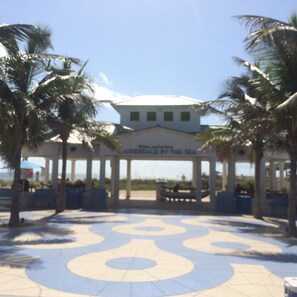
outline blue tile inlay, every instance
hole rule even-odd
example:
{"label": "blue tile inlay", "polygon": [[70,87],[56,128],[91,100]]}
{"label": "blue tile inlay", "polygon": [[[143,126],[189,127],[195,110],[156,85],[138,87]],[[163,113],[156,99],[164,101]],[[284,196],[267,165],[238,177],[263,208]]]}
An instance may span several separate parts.
{"label": "blue tile inlay", "polygon": [[[170,225],[184,228],[186,232],[159,236],[150,235],[149,231],[158,232],[165,232],[165,227],[136,225],[135,230],[143,231],[149,233],[139,235],[114,232],[113,226],[142,223],[151,217],[124,213],[106,214],[90,212],[77,212],[75,213],[64,213],[58,216],[53,216],[48,219],[50,226],[37,227],[31,228],[30,232],[41,234],[46,231],[51,233],[44,240],[28,241],[25,247],[20,244],[14,244],[13,239],[27,231],[25,229],[7,230],[1,230],[0,239],[1,246],[0,250],[1,254],[0,259],[5,258],[8,254],[27,256],[30,261],[26,264],[26,274],[35,282],[50,288],[67,292],[71,294],[81,294],[89,296],[114,297],[157,297],[188,294],[214,287],[229,280],[233,274],[231,263],[246,264],[261,264],[274,274],[281,277],[296,275],[297,267],[297,244],[289,244],[289,240],[262,236],[268,226],[265,222],[256,220],[237,217],[217,216],[212,220],[208,218],[203,222],[203,216],[199,217],[200,221],[206,224],[196,225],[187,224],[181,221],[198,217],[188,213],[186,215],[154,216],[152,212],[152,217]],[[132,239],[151,240],[160,249],[183,258],[192,263],[193,269],[188,273],[162,280],[134,282],[122,282],[98,280],[77,275],[69,270],[67,264],[75,258],[92,253],[116,249],[128,244]],[[186,240],[206,236],[210,230],[216,230],[230,232],[244,238],[273,244],[283,249],[281,254],[258,253],[254,252],[240,255],[217,255],[198,251],[188,248],[182,243]],[[37,247],[39,243],[51,242],[56,243],[61,242],[61,235],[64,241],[72,241],[76,240],[74,235],[69,232],[69,227],[82,224],[88,225],[90,232],[102,236],[104,240],[95,244],[63,249],[63,243],[60,249],[50,249]],[[142,270],[155,267],[158,263],[150,258],[133,256],[133,257],[115,255],[105,263],[109,268],[121,270]],[[249,245],[238,242],[225,242],[220,240],[211,244],[219,248],[244,250],[249,248]],[[39,214],[32,212],[26,212],[22,215],[28,220]],[[128,220],[124,221],[114,219],[117,215]]]}
{"label": "blue tile inlay", "polygon": [[250,247],[249,245],[236,242],[213,242],[212,245],[217,247],[229,249],[242,249],[240,250],[246,249]]}
{"label": "blue tile inlay", "polygon": [[160,231],[165,229],[161,227],[151,226],[146,226],[148,227],[144,226],[140,226],[142,227],[137,227],[134,229],[141,231]]}
{"label": "blue tile inlay", "polygon": [[106,263],[109,267],[117,269],[128,270],[141,270],[153,267],[156,265],[156,262],[150,259],[134,257],[135,258],[128,257],[124,257],[122,258],[118,258],[110,260]]}

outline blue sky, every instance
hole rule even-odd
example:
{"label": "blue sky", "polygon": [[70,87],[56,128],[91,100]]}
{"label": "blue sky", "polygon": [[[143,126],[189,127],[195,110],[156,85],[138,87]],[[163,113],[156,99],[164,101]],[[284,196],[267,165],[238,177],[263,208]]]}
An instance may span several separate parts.
{"label": "blue sky", "polygon": [[[245,52],[243,40],[249,32],[232,16],[245,14],[262,15],[286,21],[293,11],[297,11],[297,0],[106,0],[1,0],[0,18],[2,23],[26,23],[47,26],[52,30],[55,53],[77,57],[84,61],[88,60],[87,73],[96,84],[96,93],[98,98],[119,100],[128,96],[145,95],[149,94],[180,95],[191,97],[204,101],[216,98],[222,90],[224,81],[231,76],[238,75],[241,71],[231,59],[235,56],[251,60],[250,56]],[[119,118],[116,112],[107,107],[99,111],[98,119],[118,122]],[[211,118],[202,119],[203,125],[217,120]]]}

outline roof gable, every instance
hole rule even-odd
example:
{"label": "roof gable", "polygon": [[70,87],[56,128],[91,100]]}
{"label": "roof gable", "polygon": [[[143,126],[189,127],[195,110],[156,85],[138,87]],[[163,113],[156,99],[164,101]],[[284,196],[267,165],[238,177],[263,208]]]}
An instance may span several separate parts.
{"label": "roof gable", "polygon": [[198,104],[202,102],[202,101],[188,97],[183,96],[165,95],[145,95],[143,96],[139,96],[133,97],[130,99],[115,103],[113,103],[114,108],[115,107],[130,106],[190,106]]}

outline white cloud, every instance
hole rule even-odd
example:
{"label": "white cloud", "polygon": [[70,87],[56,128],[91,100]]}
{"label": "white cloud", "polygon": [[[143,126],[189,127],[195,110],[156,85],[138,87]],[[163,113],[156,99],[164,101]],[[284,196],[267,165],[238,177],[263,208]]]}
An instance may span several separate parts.
{"label": "white cloud", "polygon": [[102,102],[99,107],[97,116],[97,120],[103,121],[107,121],[117,123],[121,122],[120,121],[120,117],[119,115],[113,108],[109,103],[105,103],[104,101],[113,102],[117,102],[129,99],[130,97],[117,92],[115,92],[105,87],[102,87],[95,83],[92,86],[95,94],[95,98],[100,102],[101,100]]}
{"label": "white cloud", "polygon": [[96,99],[99,101],[104,101],[117,102],[129,99],[130,97],[126,95],[113,91],[106,87],[99,86],[97,83],[92,84]]}
{"label": "white cloud", "polygon": [[112,83],[109,79],[105,73],[101,72],[99,74],[100,81],[104,83],[105,85],[110,87],[111,85],[112,87]]}

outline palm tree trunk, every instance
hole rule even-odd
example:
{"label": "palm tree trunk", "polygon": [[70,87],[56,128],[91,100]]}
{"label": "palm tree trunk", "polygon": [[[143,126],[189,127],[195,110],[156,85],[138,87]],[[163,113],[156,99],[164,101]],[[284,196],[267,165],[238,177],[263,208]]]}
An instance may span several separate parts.
{"label": "palm tree trunk", "polygon": [[17,146],[14,165],[15,163],[14,173],[14,177],[12,187],[11,207],[10,211],[10,215],[9,226],[18,226],[20,223],[19,211],[20,207],[19,208],[20,200],[20,188],[21,170],[20,166],[22,147],[22,143],[21,138],[20,136],[18,145]]}
{"label": "palm tree trunk", "polygon": [[262,214],[261,208],[260,191],[260,168],[261,162],[263,155],[262,150],[261,152],[255,151],[255,184],[254,197],[253,210],[253,214],[254,218],[259,219],[263,219]]}
{"label": "palm tree trunk", "polygon": [[289,153],[290,159],[290,190],[288,204],[288,235],[291,236],[295,236],[297,235],[296,222],[296,207],[297,187],[296,189],[297,183],[296,167],[297,157],[297,153],[296,149],[292,149]]}
{"label": "palm tree trunk", "polygon": [[62,141],[62,170],[59,193],[58,194],[58,199],[56,207],[56,213],[60,213],[64,211],[65,209],[65,188],[66,174],[67,156],[67,141]]}

